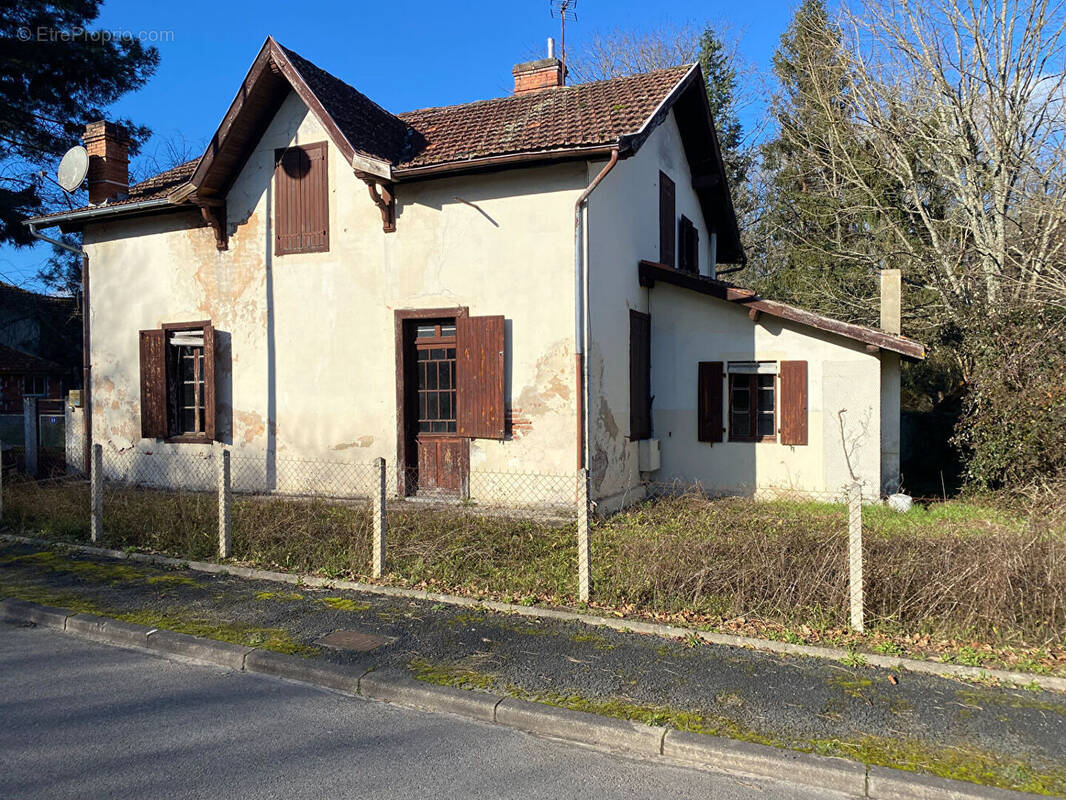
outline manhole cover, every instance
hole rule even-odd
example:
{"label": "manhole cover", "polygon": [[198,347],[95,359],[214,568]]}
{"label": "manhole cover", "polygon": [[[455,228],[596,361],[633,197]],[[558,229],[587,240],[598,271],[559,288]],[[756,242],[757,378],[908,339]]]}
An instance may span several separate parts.
{"label": "manhole cover", "polygon": [[371,651],[394,640],[393,638],[350,630],[337,630],[318,639],[315,643],[332,649],[365,652]]}

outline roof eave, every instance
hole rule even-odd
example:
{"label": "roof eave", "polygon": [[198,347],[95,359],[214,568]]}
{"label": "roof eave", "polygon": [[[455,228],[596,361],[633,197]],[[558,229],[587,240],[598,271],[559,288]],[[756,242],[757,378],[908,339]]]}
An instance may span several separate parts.
{"label": "roof eave", "polygon": [[175,205],[166,196],[143,201],[113,205],[101,205],[96,207],[24,220],[23,224],[37,228],[47,228],[63,224],[68,224],[86,221],[93,221],[103,217],[114,217],[154,210]]}
{"label": "roof eave", "polygon": [[409,180],[493,169],[520,166],[531,166],[541,163],[586,159],[607,156],[611,151],[619,146],[616,141],[607,144],[551,150],[529,151],[499,155],[406,168],[394,168],[392,174],[397,181]]}
{"label": "roof eave", "polygon": [[648,261],[640,261],[638,269],[640,286],[653,287],[656,280],[703,294],[801,325],[861,342],[869,347],[894,352],[907,359],[917,361],[925,358],[925,349],[921,343],[902,336],[851,323],[844,322],[777,301],[768,300],[749,290],[740,289],[711,278],[690,273],[681,272],[670,266]]}

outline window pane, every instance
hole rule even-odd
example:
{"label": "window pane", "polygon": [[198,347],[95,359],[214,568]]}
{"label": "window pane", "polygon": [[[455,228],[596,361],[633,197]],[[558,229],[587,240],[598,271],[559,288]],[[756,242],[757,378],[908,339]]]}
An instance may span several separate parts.
{"label": "window pane", "polygon": [[734,436],[751,436],[750,423],[750,418],[747,412],[731,414],[730,433]]}
{"label": "window pane", "polygon": [[455,364],[447,362],[441,362],[439,366],[439,388],[444,389],[452,389],[451,374]]}
{"label": "window pane", "polygon": [[760,387],[758,394],[758,410],[761,412],[774,412],[774,393],[773,389],[765,389]]}
{"label": "window pane", "polygon": [[446,357],[444,349],[432,349],[430,352],[430,358],[433,360],[442,360]]}
{"label": "window pane", "polygon": [[456,357],[456,348],[447,348],[447,358],[454,360]]}
{"label": "window pane", "polygon": [[419,419],[426,419],[426,396],[423,392],[419,392]]}
{"label": "window pane", "polygon": [[451,419],[453,415],[452,412],[452,392],[440,392],[440,419]]}
{"label": "window pane", "polygon": [[417,353],[417,361],[423,361],[428,359],[428,351],[424,350],[418,350]]}
{"label": "window pane", "polygon": [[457,429],[455,421],[447,422],[447,432],[455,433]]}
{"label": "window pane", "polygon": [[438,388],[438,365],[435,363],[430,363],[425,365],[426,369],[426,378],[425,389],[434,389]]}
{"label": "window pane", "polygon": [[416,334],[417,338],[435,337],[435,325],[430,324],[428,325],[418,325]]}
{"label": "window pane", "polygon": [[772,436],[775,434],[774,427],[774,418],[773,414],[759,413],[757,419],[758,428],[757,435],[762,436]]}
{"label": "window pane", "polygon": [[447,423],[441,422],[432,422],[432,432],[439,433],[446,432]]}
{"label": "window pane", "polygon": [[435,392],[427,393],[427,408],[426,419],[438,419],[438,404],[437,395]]}
{"label": "window pane", "polygon": [[732,396],[732,401],[731,406],[733,412],[740,413],[746,413],[750,410],[749,390],[745,382],[745,385],[734,385]]}
{"label": "window pane", "polygon": [[182,385],[182,405],[188,407],[194,406],[196,401],[196,383],[186,383]]}
{"label": "window pane", "polygon": [[423,421],[419,423],[419,432],[430,432],[431,423],[427,421]]}
{"label": "window pane", "polygon": [[449,325],[441,325],[441,336],[456,336],[456,326],[453,324]]}
{"label": "window pane", "polygon": [[182,433],[190,433],[196,431],[196,411],[192,408],[187,408],[182,411],[181,419],[182,423]]}

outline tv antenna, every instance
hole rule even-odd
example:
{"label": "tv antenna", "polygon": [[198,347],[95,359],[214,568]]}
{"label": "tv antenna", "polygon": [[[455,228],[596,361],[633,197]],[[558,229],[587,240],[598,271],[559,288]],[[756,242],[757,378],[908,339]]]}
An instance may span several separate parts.
{"label": "tv antenna", "polygon": [[565,35],[566,23],[568,18],[573,21],[577,22],[576,8],[578,4],[578,0],[549,0],[550,14],[554,19],[557,15],[561,22],[560,60],[564,63],[564,77],[565,75],[566,53],[565,44]]}

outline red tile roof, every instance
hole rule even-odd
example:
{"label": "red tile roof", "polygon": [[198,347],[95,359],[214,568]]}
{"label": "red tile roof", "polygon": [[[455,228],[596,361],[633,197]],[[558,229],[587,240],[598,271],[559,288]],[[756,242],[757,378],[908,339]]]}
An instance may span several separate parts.
{"label": "red tile roof", "polygon": [[416,133],[418,139],[395,165],[400,168],[462,162],[482,157],[611,144],[624,135],[636,133],[682,78],[688,68],[682,66],[649,73],[446,107],[430,108],[398,114]]}
{"label": "red tile roof", "polygon": [[[344,82],[268,38],[266,48],[277,47],[357,153],[392,166],[402,175],[404,169],[453,166],[458,170],[472,160],[490,157],[532,154],[617,144],[623,136],[636,134],[689,70],[683,66],[648,73],[445,107],[429,108],[393,115]],[[191,179],[199,163],[198,159],[177,166],[130,187],[128,197],[100,206],[86,206],[74,212],[123,207],[150,200],[162,199]],[[45,220],[75,213],[66,211],[35,218]]]}
{"label": "red tile roof", "polygon": [[68,369],[56,363],[2,344],[0,344],[0,373],[65,373]]}

